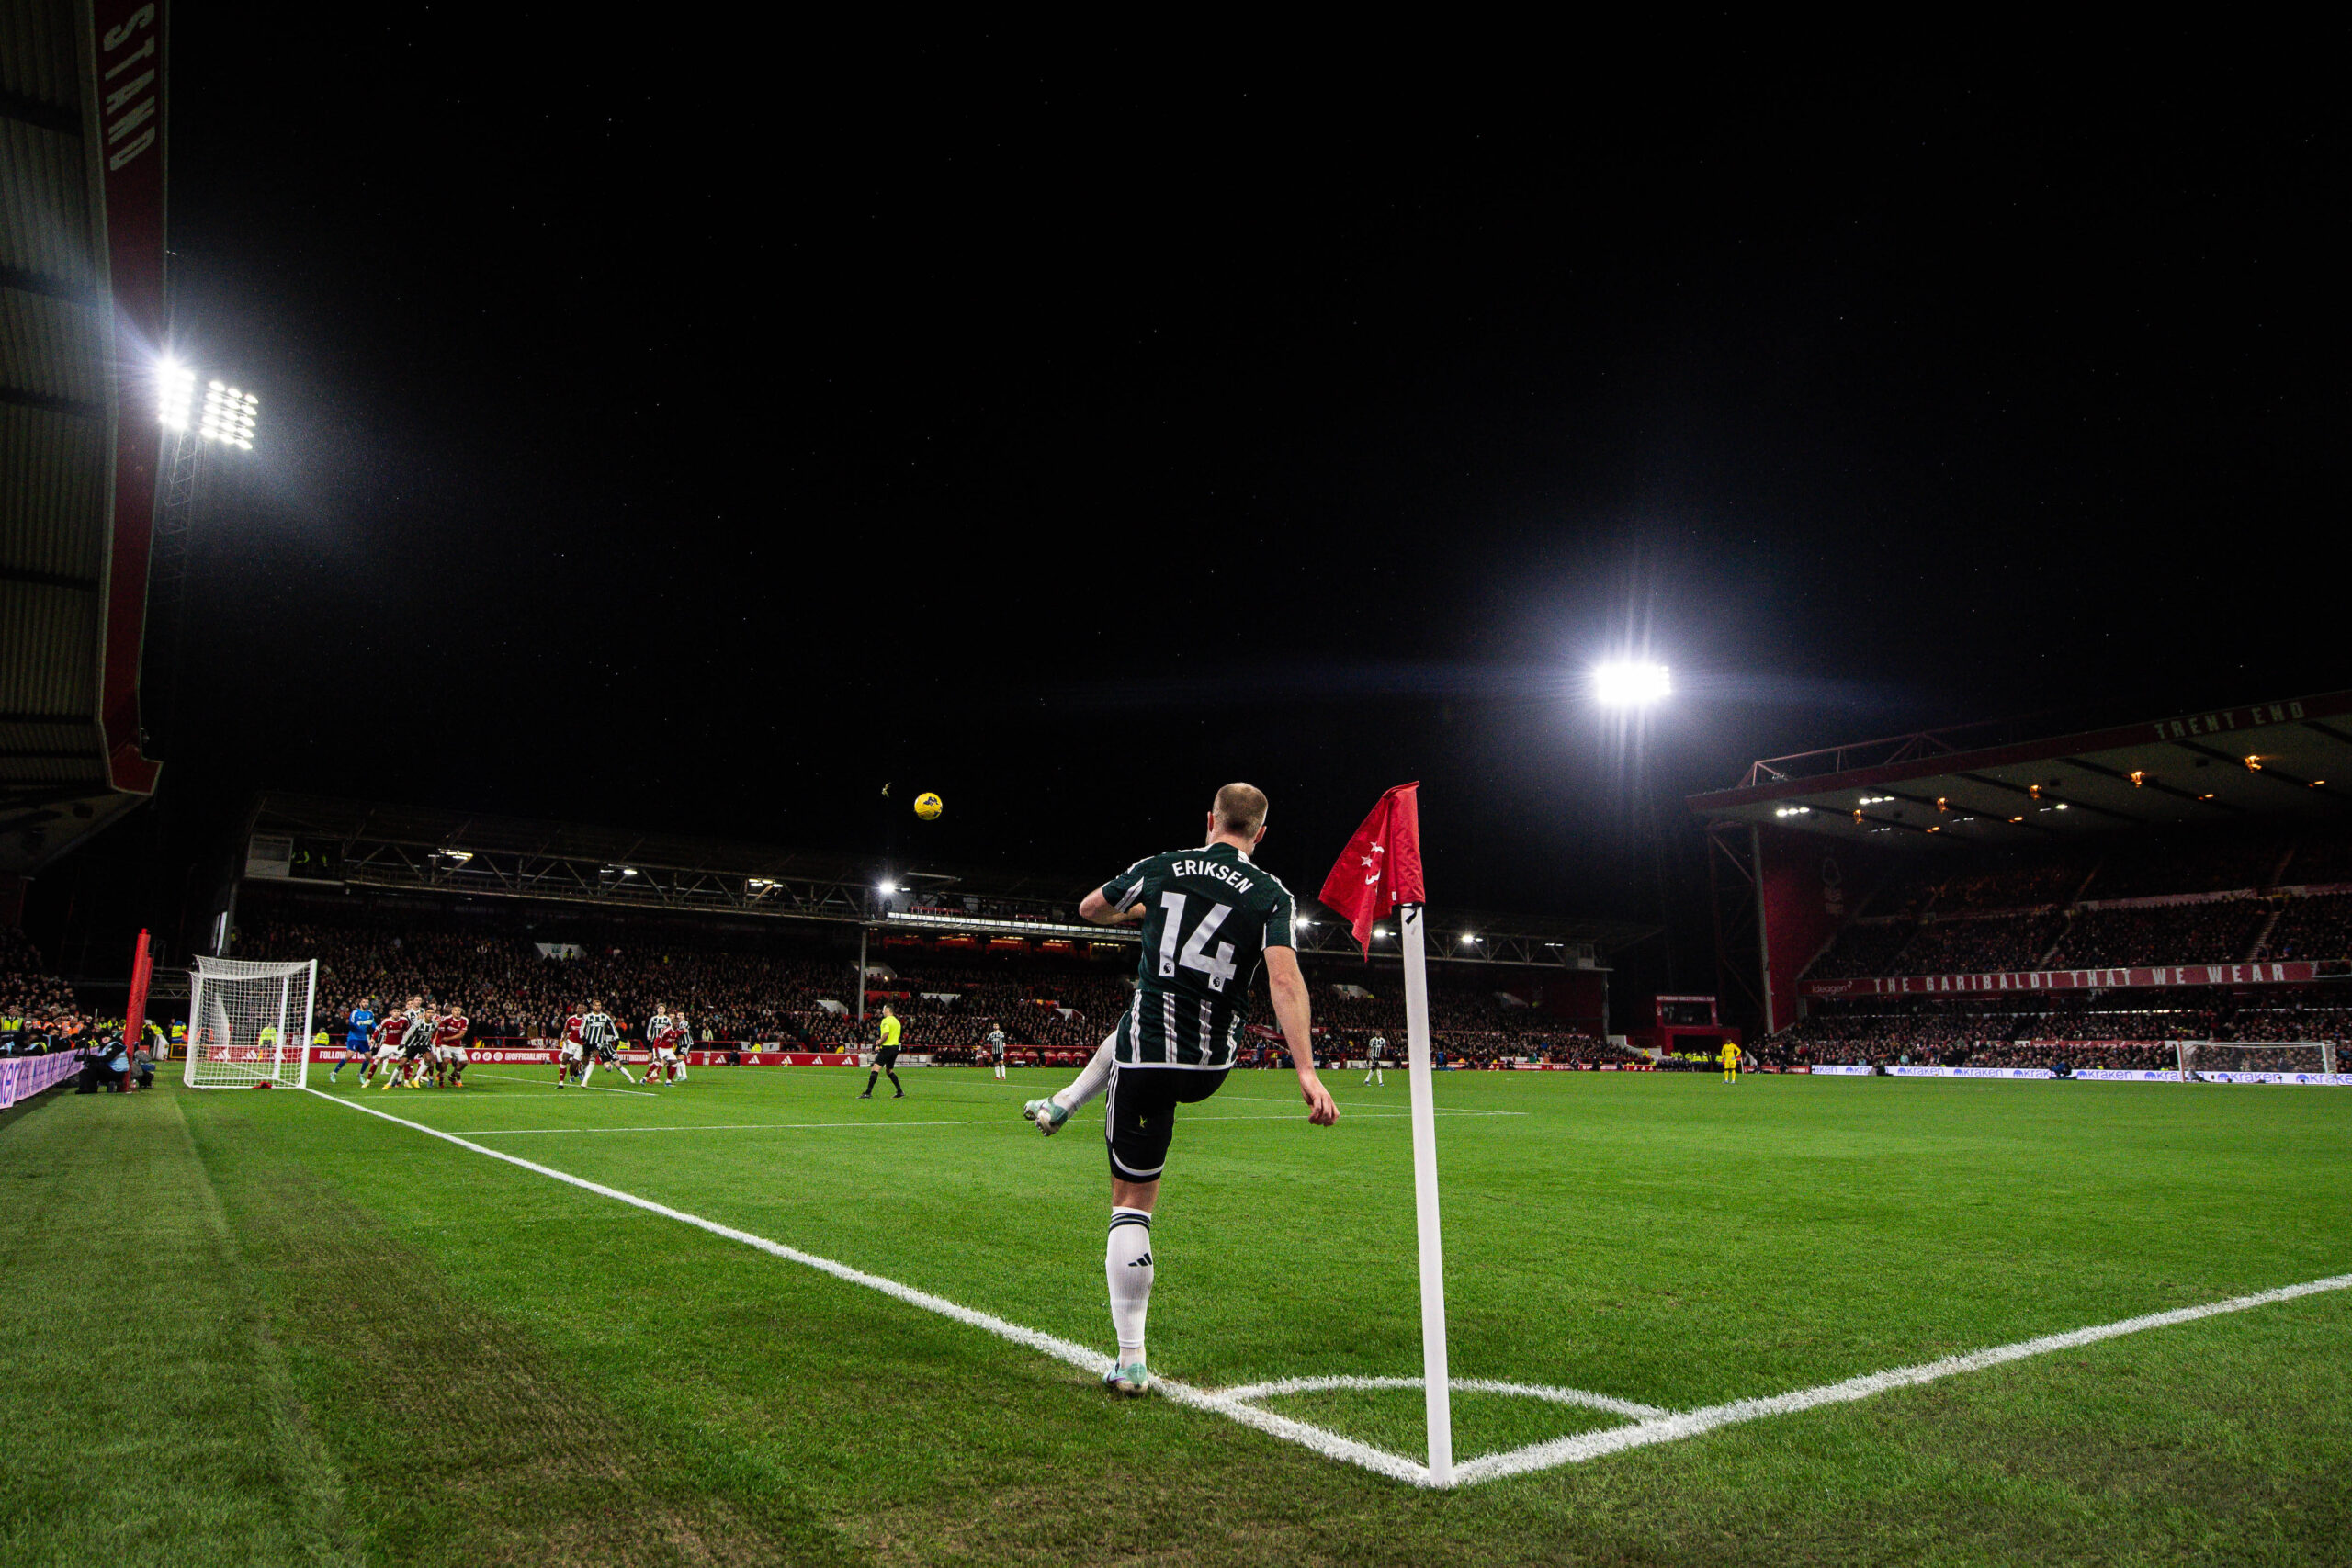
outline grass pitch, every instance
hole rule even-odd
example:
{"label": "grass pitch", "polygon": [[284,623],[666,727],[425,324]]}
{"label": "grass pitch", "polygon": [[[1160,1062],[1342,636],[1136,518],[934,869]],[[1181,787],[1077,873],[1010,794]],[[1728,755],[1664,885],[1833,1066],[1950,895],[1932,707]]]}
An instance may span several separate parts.
{"label": "grass pitch", "polygon": [[[0,1118],[0,1260],[17,1312],[17,1373],[0,1401],[0,1562],[2340,1562],[2352,1553],[2352,1292],[2313,1295],[1441,1495],[1423,1492],[1170,1401],[1112,1402],[1083,1371],[885,1295],[310,1095],[173,1089],[134,1098],[50,1096]],[[1579,1389],[1674,1410],[1711,1405],[2352,1271],[2352,1095],[2289,1089],[1550,1074],[1442,1076],[1439,1131],[1455,1376]],[[1092,1125],[1040,1140],[1016,1111],[1061,1075],[909,1071],[907,1100],[856,1101],[862,1073],[717,1068],[651,1094],[555,1089],[548,1069],[481,1067],[467,1091],[363,1091],[373,1108],[1108,1352],[1101,1259],[1108,1182]],[[1341,1125],[1308,1128],[1285,1073],[1244,1073],[1181,1121],[1154,1234],[1153,1364],[1199,1388],[1298,1378],[1411,1376],[1419,1365],[1406,1089],[1335,1075]],[[1622,1424],[1623,1416],[1520,1396],[1457,1394],[1456,1453],[1464,1458]],[[1419,1392],[1342,1390],[1272,1398],[1263,1406],[1408,1456],[1421,1451]],[[103,1314],[138,1323],[130,1355],[97,1356]]]}

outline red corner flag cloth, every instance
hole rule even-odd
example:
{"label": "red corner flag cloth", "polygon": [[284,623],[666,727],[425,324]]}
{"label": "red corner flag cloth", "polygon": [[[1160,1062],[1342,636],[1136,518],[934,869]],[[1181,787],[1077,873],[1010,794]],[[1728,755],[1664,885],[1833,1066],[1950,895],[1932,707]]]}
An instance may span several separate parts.
{"label": "red corner flag cloth", "polygon": [[1374,924],[1398,905],[1426,902],[1418,819],[1418,782],[1388,789],[1356,831],[1327,879],[1319,897],[1323,903],[1350,920],[1355,937],[1367,954]]}

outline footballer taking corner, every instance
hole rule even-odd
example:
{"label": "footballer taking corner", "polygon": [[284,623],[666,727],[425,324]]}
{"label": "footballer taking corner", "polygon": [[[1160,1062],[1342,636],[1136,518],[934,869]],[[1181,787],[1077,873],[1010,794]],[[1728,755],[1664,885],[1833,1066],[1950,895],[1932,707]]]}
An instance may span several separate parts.
{"label": "footballer taking corner", "polygon": [[1146,1359],[1145,1325],[1156,1271],[1150,1227],[1178,1106],[1205,1100],[1222,1085],[1235,1059],[1249,990],[1261,964],[1266,968],[1272,1000],[1313,1125],[1332,1126],[1339,1111],[1313,1066],[1308,992],[1293,947],[1294,896],[1250,858],[1264,832],[1268,798],[1252,785],[1236,783],[1219,789],[1209,815],[1206,844],[1146,858],[1085,897],[1081,917],[1100,925],[1142,924],[1141,958],[1135,1000],[1075,1081],[1049,1099],[1027,1101],[1023,1113],[1049,1136],[1088,1100],[1103,1094],[1113,1205],[1104,1263],[1117,1352],[1103,1384],[1123,1395],[1146,1393],[1153,1382]]}

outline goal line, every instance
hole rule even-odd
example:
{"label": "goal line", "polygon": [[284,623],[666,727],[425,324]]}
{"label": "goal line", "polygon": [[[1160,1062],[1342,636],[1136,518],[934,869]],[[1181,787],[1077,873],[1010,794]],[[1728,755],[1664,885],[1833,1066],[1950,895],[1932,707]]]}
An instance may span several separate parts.
{"label": "goal line", "polygon": [[[1467,1485],[1586,1461],[1626,1450],[1688,1438],[1730,1426],[1875,1396],[1880,1393],[2108,1339],[2352,1288],[2352,1274],[2344,1274],[2207,1303],[2128,1318],[1784,1393],[1674,1413],[1577,1390],[1451,1378],[1448,1384],[1460,1391],[1511,1394],[1593,1407],[1629,1417],[1629,1424],[1462,1461],[1453,1467],[1453,1484]],[[501,1162],[696,1228],[977,1328],[1092,1373],[1102,1371],[1109,1358],[1097,1349],[968,1307],[914,1287],[516,1156],[354,1100],[306,1087],[304,1092]],[[1159,1378],[1155,1386],[1171,1402],[1213,1413],[1322,1454],[1415,1486],[1433,1484],[1424,1463],[1262,1408],[1255,1401],[1328,1388],[1422,1388],[1423,1379],[1306,1379],[1281,1380],[1219,1391]]]}

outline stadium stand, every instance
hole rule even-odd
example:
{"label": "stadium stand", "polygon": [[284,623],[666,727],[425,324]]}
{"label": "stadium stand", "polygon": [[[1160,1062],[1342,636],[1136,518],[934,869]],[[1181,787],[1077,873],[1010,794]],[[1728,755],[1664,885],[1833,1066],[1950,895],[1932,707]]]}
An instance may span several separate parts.
{"label": "stadium stand", "polygon": [[2258,947],[2256,958],[2343,961],[2352,959],[2352,893],[2286,898],[2280,903],[2278,919]]}
{"label": "stadium stand", "polygon": [[2127,965],[2236,963],[2252,957],[2251,948],[2271,912],[2265,905],[2245,898],[2168,907],[2108,908],[2075,912],[2050,962],[2061,968]]}
{"label": "stadium stand", "polygon": [[1905,972],[1938,974],[2035,968],[2066,925],[2062,917],[2030,911],[1947,919],[1925,925],[1899,956]]}
{"label": "stadium stand", "polygon": [[0,928],[0,1011],[11,1016],[51,1018],[78,1014],[80,1006],[71,987],[63,979],[49,972],[46,963],[21,931],[14,928]]}
{"label": "stadium stand", "polygon": [[[1844,928],[1838,941],[1806,973],[1816,978],[1847,978],[1893,973],[1898,957],[1919,928],[1908,919],[1876,923],[1857,923]],[[1923,892],[1923,897],[1933,891],[1931,887]]]}
{"label": "stadium stand", "polygon": [[[776,1042],[789,1049],[849,1051],[871,1040],[872,1024],[856,1020],[856,963],[814,939],[755,947],[673,931],[639,938],[556,941],[511,930],[514,920],[458,922],[422,912],[339,919],[260,915],[239,928],[235,952],[241,957],[320,960],[320,1018],[332,1027],[365,998],[399,1000],[416,993],[458,1002],[470,1012],[477,1039],[551,1038],[567,1010],[588,997],[602,998],[632,1034],[659,1002],[684,1009],[700,1037],[720,1043]],[[897,943],[869,957],[868,1008],[890,1001],[905,1021],[907,1048],[953,1060],[978,1060],[990,1022],[1001,1023],[1015,1048],[1033,1055],[1091,1053],[1128,1001],[1133,953],[1092,961],[1028,952],[982,958]],[[1492,976],[1435,979],[1430,995],[1433,1042],[1456,1061],[1474,1064],[1528,1057],[1566,1066],[1623,1062],[1639,1056],[1516,1001]],[[1322,1051],[1344,1057],[1376,1032],[1404,1041],[1403,1001],[1396,972],[1310,958],[1307,968]],[[1263,995],[1254,998],[1252,1059],[1279,1054]]]}
{"label": "stadium stand", "polygon": [[[2352,1018],[2352,794],[2327,785],[2352,750],[2335,717],[2352,709],[2352,693],[2076,735],[1961,749],[1938,737],[1911,737],[1756,763],[1742,787],[1691,800],[1709,826],[1718,876],[1718,926],[1731,953],[1745,918],[1758,969],[1744,982],[1773,1026],[1753,1047],[1767,1064],[2165,1067],[2178,1061],[2166,1041],[2344,1041]],[[2284,1053],[2265,1060],[2265,1069],[2302,1070]],[[2226,751],[2194,737],[2236,732]]]}

